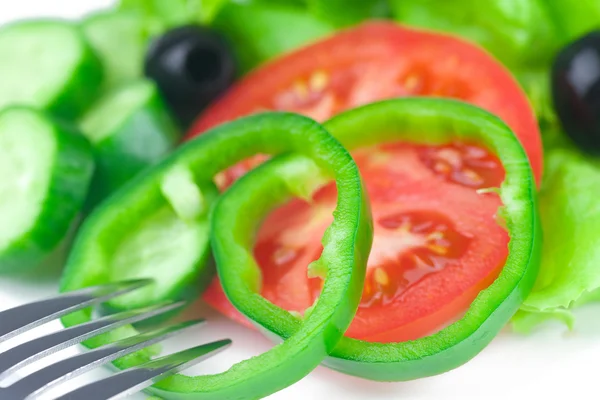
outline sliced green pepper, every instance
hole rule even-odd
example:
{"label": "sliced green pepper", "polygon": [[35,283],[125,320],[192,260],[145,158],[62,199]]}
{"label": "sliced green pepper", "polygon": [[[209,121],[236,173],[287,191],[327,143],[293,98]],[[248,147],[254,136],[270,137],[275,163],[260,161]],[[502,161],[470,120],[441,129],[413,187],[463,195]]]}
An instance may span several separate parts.
{"label": "sliced green pepper", "polygon": [[[507,177],[498,192],[503,202],[499,215],[510,235],[509,254],[501,274],[491,286],[480,293],[464,316],[460,320],[430,336],[403,343],[371,343],[343,337],[325,363],[329,367],[348,374],[381,381],[408,380],[441,373],[458,366],[469,360],[486,346],[517,310],[533,286],[539,265],[541,233],[536,206],[536,189],[526,155],[511,130],[495,116],[473,106],[450,100],[415,98],[405,98],[372,104],[343,113],[325,124],[326,128],[350,150],[383,142],[407,141],[421,143],[442,143],[458,139],[480,142],[496,153],[504,165]],[[301,319],[272,305],[259,309],[254,302],[249,300],[248,286],[253,287],[255,282],[243,284],[249,273],[240,276],[238,269],[231,269],[225,264],[219,267],[219,276],[225,292],[235,307],[250,319],[269,332],[281,338],[288,338],[304,327]],[[252,200],[241,198],[236,201],[247,209],[261,206],[261,195],[266,194],[277,179],[267,179],[269,168],[282,168],[278,164],[262,167],[262,173],[249,173],[240,185],[248,189],[237,196],[253,196]],[[232,247],[233,234],[221,237],[216,230],[213,240],[217,254]],[[225,199],[216,211],[214,223],[226,220],[228,212]],[[229,200],[231,214],[237,213],[235,200]],[[319,302],[329,301],[330,297],[325,289]],[[329,303],[335,308],[340,304]]]}
{"label": "sliced green pepper", "polygon": [[[249,249],[252,235],[261,219],[270,209],[294,196],[309,195],[316,185],[334,176],[338,189],[338,205],[333,223],[324,237],[325,250],[318,265],[329,271],[324,294],[304,322],[288,340],[262,355],[242,362],[221,374],[196,377],[175,376],[159,383],[156,394],[169,399],[252,399],[268,395],[297,381],[314,369],[333,349],[349,325],[358,306],[372,237],[370,213],[358,169],[348,152],[317,123],[308,118],[286,113],[268,113],[242,119],[220,126],[186,144],[160,164],[144,173],[118,192],[91,215],[77,237],[60,287],[65,291],[101,283],[135,277],[154,277],[157,281],[153,289],[120,299],[127,306],[138,306],[178,296],[182,287],[194,282],[203,271],[207,248],[209,211],[214,200],[213,175],[237,162],[257,153],[299,153],[283,156],[255,173],[257,178],[273,184],[258,197],[243,179],[226,193],[215,206],[213,223],[215,256],[220,268],[235,277],[229,287],[257,309],[275,316],[283,312],[254,293],[259,284],[258,268]],[[95,346],[136,333],[131,326],[95,339],[90,345]],[[117,362],[119,368],[126,368],[149,359],[153,355],[148,350]],[[69,326],[89,321],[90,311],[69,315],[62,321]]]}

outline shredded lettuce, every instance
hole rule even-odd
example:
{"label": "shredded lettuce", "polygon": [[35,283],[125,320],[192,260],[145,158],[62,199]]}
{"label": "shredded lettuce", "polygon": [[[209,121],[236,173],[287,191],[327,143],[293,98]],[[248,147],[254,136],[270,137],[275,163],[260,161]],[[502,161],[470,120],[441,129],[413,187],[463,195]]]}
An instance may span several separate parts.
{"label": "shredded lettuce", "polygon": [[597,231],[600,224],[600,203],[597,196],[600,191],[600,162],[589,158],[572,149],[566,148],[557,148],[549,151],[546,158],[546,173],[540,196],[540,211],[544,235],[543,253],[540,272],[533,290],[522,306],[521,311],[513,321],[514,329],[522,332],[547,319],[558,318],[569,326],[573,326],[573,319],[569,311],[574,307],[592,301],[600,300],[600,236]]}

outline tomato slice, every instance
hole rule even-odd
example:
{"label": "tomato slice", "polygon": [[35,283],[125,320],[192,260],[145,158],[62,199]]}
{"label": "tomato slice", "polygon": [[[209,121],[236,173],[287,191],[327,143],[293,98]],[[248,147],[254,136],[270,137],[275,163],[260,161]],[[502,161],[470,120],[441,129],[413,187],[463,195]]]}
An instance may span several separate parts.
{"label": "tomato slice", "polygon": [[[363,175],[371,201],[375,225],[373,249],[369,259],[367,276],[360,307],[346,335],[359,339],[385,342],[415,339],[439,329],[461,315],[479,292],[495,279],[507,256],[508,235],[495,218],[501,201],[496,194],[478,189],[500,186],[504,176],[503,168],[495,156],[476,144],[462,143],[429,146],[396,143],[355,151],[353,155]],[[192,136],[222,122],[265,109],[297,111],[323,121],[342,110],[383,98],[411,95],[429,95],[453,97],[474,103],[499,115],[516,133],[527,152],[538,180],[542,169],[540,136],[534,114],[520,88],[505,69],[479,48],[454,38],[404,28],[391,23],[369,23],[283,57],[250,74],[202,115],[191,132]],[[318,190],[310,203],[296,199],[274,211],[261,227],[255,248],[256,258],[263,271],[262,294],[275,305],[302,314],[320,294],[322,279],[307,276],[307,265],[318,257],[322,249],[319,239],[330,222],[336,194],[335,187],[328,185]],[[204,295],[207,302],[233,319],[249,324],[227,300],[216,278]],[[259,157],[242,163],[218,177],[219,186],[224,187],[265,158]]]}

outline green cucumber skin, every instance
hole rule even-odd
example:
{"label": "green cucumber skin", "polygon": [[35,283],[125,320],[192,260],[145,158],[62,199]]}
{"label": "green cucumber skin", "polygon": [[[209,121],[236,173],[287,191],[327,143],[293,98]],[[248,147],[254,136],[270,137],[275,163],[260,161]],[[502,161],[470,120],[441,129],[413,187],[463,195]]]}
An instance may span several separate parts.
{"label": "green cucumber skin", "polygon": [[[72,33],[77,36],[80,46],[81,53],[78,64],[74,69],[70,80],[64,84],[60,91],[55,94],[53,98],[47,101],[46,104],[37,104],[36,106],[51,113],[55,116],[71,121],[76,119],[84,113],[95,100],[100,92],[104,79],[104,72],[102,64],[99,58],[85,38],[82,31],[76,26],[67,21],[55,19],[39,19],[14,23],[30,29],[34,29],[38,26],[49,25],[63,25],[72,29]],[[40,74],[43,74],[43,66],[40,66]],[[26,106],[34,106],[34,104],[18,104]],[[8,29],[12,25],[7,25]]]}
{"label": "green cucumber skin", "polygon": [[[96,162],[96,171],[91,185],[86,208],[91,208],[112,194],[145,168],[156,163],[176,147],[180,137],[179,130],[156,90],[146,103],[140,108],[134,111],[113,134],[94,145],[94,155]],[[147,151],[150,140],[153,145],[152,151]]]}
{"label": "green cucumber skin", "polygon": [[[43,203],[42,209],[31,229],[6,249],[0,253],[0,272],[15,271],[32,268],[38,265],[47,255],[53,251],[68,233],[78,214],[84,202],[93,173],[94,165],[92,150],[90,144],[81,134],[65,123],[44,112],[35,111],[49,121],[53,126],[53,132],[58,145],[55,162],[52,171],[52,177],[48,193]],[[14,107],[5,110],[20,109],[29,109],[26,107]]]}
{"label": "green cucumber skin", "polygon": [[70,120],[74,120],[81,116],[91,105],[97,99],[104,81],[104,72],[102,64],[97,55],[88,43],[84,40],[82,35],[83,49],[84,53],[80,63],[71,79],[64,88],[62,92],[47,106],[47,110],[57,116]]}

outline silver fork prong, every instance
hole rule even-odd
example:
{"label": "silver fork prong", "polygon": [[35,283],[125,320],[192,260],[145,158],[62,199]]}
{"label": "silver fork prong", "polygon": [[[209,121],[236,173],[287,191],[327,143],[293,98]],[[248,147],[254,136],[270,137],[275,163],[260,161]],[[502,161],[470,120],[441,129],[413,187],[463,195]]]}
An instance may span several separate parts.
{"label": "silver fork prong", "polygon": [[115,400],[135,393],[169,376],[180,372],[210,357],[223,350],[231,344],[231,340],[226,339],[202,345],[154,360],[140,366],[122,372],[100,381],[82,387],[60,397],[56,400]]}
{"label": "silver fork prong", "polygon": [[130,337],[101,347],[58,362],[33,373],[21,379],[8,387],[10,391],[18,395],[22,399],[30,399],[39,395],[58,384],[65,382],[97,367],[164,340],[204,321],[202,320],[186,322]]}
{"label": "silver fork prong", "polygon": [[122,312],[68,328],[30,341],[0,353],[0,382],[19,369],[48,355],[56,352],[92,337],[120,327],[154,317],[184,306],[186,302],[177,302],[179,303],[161,304],[140,309]]}
{"label": "silver fork prong", "polygon": [[144,279],[142,280],[135,280],[85,288],[80,290],[66,293],[54,298],[31,303],[4,311],[0,313],[0,343],[28,330],[52,320],[56,319],[72,312],[77,311],[127,293],[147,285],[153,281]]}

